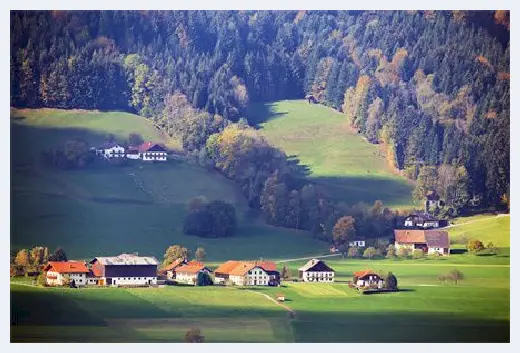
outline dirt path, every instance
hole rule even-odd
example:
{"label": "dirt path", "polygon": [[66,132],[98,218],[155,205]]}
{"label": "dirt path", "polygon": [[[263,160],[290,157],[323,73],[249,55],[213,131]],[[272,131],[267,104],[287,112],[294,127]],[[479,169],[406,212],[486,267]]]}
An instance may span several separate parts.
{"label": "dirt path", "polygon": [[245,289],[244,291],[263,296],[275,304],[280,306],[286,310],[289,314],[289,320],[293,319],[297,319],[297,316],[296,311],[295,311],[286,305],[272,298],[266,294],[257,292],[251,290]]}

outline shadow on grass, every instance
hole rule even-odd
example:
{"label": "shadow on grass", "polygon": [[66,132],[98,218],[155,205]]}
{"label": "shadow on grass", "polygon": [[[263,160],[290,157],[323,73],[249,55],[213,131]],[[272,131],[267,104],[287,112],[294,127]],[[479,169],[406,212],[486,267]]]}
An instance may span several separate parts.
{"label": "shadow on grass", "polygon": [[247,118],[250,125],[254,126],[256,128],[261,129],[260,124],[264,123],[275,118],[279,118],[283,116],[289,114],[286,112],[276,112],[274,109],[275,103],[256,103],[252,104],[249,110]]}

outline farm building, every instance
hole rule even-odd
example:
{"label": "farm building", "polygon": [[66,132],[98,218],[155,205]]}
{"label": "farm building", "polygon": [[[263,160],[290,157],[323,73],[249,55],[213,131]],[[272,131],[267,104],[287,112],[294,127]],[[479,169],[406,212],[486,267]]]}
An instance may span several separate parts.
{"label": "farm building", "polygon": [[366,245],[366,241],[365,239],[357,238],[349,242],[349,247],[365,247]]}
{"label": "farm building", "polygon": [[163,145],[150,142],[146,142],[138,146],[132,146],[128,148],[127,158],[132,159],[140,159],[144,161],[167,161],[167,150]]}
{"label": "farm building", "polygon": [[167,280],[172,280],[176,278],[176,269],[188,263],[186,259],[177,259],[171,264],[163,268],[159,271],[162,275],[166,275]]}
{"label": "farm building", "polygon": [[209,273],[213,272],[202,263],[197,261],[191,261],[187,263],[180,266],[176,268],[175,273],[176,277],[176,281],[179,282],[193,285],[196,284],[198,274],[201,272]]}
{"label": "farm building", "polygon": [[157,267],[159,263],[155,257],[141,257],[134,254],[123,254],[113,257],[97,257],[90,261],[92,271],[94,276],[98,278],[98,285],[103,286],[139,286],[156,285],[157,281]]}
{"label": "farm building", "polygon": [[384,285],[384,279],[378,274],[372,270],[368,269],[368,270],[359,271],[354,273],[354,283],[356,287],[367,288],[377,288],[381,289]]}
{"label": "farm building", "polygon": [[96,155],[101,156],[107,159],[116,158],[122,158],[126,157],[125,150],[125,148],[114,142],[112,143],[106,143],[102,145],[98,148],[96,150]]}
{"label": "farm building", "polygon": [[46,274],[46,284],[50,286],[63,286],[69,281],[76,286],[85,286],[87,283],[87,274],[89,271],[85,263],[80,261],[67,261],[61,262],[49,261],[43,270]]}
{"label": "farm building", "polygon": [[439,228],[447,226],[447,221],[438,219],[426,213],[422,214],[413,214],[407,217],[404,222],[404,226],[407,228],[421,228],[425,229],[432,228]]}
{"label": "farm building", "polygon": [[394,230],[395,238],[395,247],[398,248],[404,247],[410,250],[421,249],[427,254],[433,254],[438,253],[441,255],[449,255],[450,249],[450,244],[448,232],[444,230],[431,229],[429,230],[403,229],[401,230]]}
{"label": "farm building", "polygon": [[334,275],[335,271],[333,269],[326,265],[324,261],[316,259],[311,259],[303,266],[299,270],[299,278],[306,282],[334,282]]}
{"label": "farm building", "polygon": [[238,261],[230,260],[218,267],[215,271],[215,282],[221,284],[228,282],[233,285],[246,286],[274,286],[279,284],[280,275],[276,268],[276,264],[268,261]]}

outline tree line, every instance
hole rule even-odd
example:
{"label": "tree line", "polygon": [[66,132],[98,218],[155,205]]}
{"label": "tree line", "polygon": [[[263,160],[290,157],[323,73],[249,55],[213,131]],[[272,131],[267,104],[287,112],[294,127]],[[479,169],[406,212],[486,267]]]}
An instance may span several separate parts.
{"label": "tree line", "polygon": [[[371,142],[384,145],[389,162],[418,184],[413,196],[419,201],[433,190],[444,199],[449,213],[454,216],[470,207],[505,207],[509,200],[509,11],[143,11],[16,11],[11,13],[11,104],[16,106],[97,109],[124,109],[151,118],[171,135],[180,135],[186,148],[237,181],[252,204],[268,211],[271,221],[297,228],[312,228],[298,210],[305,197],[295,195],[304,189],[300,179],[284,171],[297,169],[277,150],[269,146],[247,124],[251,102],[302,97],[310,93],[321,103],[342,111],[347,122]],[[260,198],[268,178],[268,193],[283,195],[296,211],[283,221],[273,210],[273,198]],[[244,152],[231,160],[229,149],[240,143],[245,143]],[[261,166],[251,158],[253,154],[263,160],[270,159],[269,166]],[[320,193],[307,188],[304,195]],[[291,185],[285,191],[279,184]]]}

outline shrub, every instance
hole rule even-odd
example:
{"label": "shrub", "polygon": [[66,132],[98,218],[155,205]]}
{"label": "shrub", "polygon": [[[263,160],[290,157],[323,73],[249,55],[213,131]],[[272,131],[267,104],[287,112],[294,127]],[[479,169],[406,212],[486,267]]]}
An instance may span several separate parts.
{"label": "shrub", "polygon": [[409,251],[408,248],[404,247],[399,247],[397,250],[397,256],[400,257],[407,257],[409,255]]}
{"label": "shrub", "polygon": [[441,256],[439,251],[435,251],[434,253],[430,254],[430,256],[435,257],[436,257],[436,258]]}
{"label": "shrub", "polygon": [[421,249],[414,249],[412,255],[414,259],[424,258],[422,257],[424,257],[424,251]]}
{"label": "shrub", "polygon": [[474,239],[473,239],[469,241],[467,247],[470,252],[476,253],[484,249],[484,246],[482,242],[478,240]]}
{"label": "shrub", "polygon": [[366,249],[365,250],[363,254],[363,257],[370,259],[372,259],[375,255],[376,257],[377,252],[375,248],[373,247],[369,247]]}
{"label": "shrub", "polygon": [[396,256],[396,250],[395,245],[391,244],[387,247],[387,251],[386,257],[388,258],[392,258]]}
{"label": "shrub", "polygon": [[397,290],[397,279],[393,273],[391,272],[389,272],[386,277],[384,284],[384,288],[386,289],[393,290],[393,291]]}
{"label": "shrub", "polygon": [[347,256],[350,257],[355,258],[360,256],[360,249],[357,247],[352,247],[348,249],[348,251]]}

